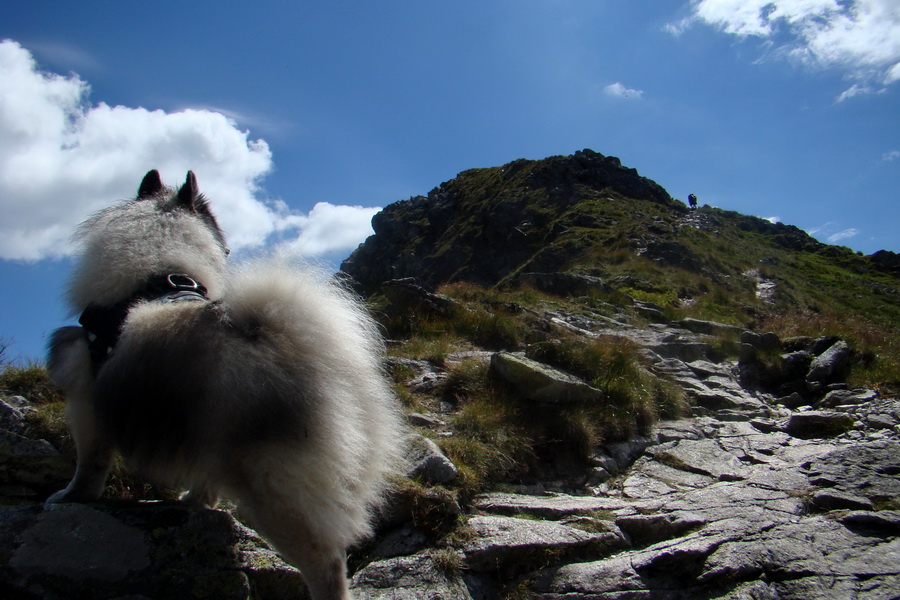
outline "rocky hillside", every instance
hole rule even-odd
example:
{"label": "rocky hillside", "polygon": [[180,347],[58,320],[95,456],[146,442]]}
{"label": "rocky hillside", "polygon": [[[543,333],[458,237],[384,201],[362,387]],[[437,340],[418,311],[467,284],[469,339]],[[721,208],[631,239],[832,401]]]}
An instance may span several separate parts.
{"label": "rocky hillside", "polygon": [[[868,257],[817,242],[796,228],[706,207],[693,211],[616,159],[587,152],[466,172],[427,195],[391,205],[375,218],[375,234],[343,264],[368,299],[388,339],[386,366],[408,415],[411,471],[398,485],[375,538],[350,552],[352,586],[356,599],[566,600],[701,599],[884,599],[900,597],[900,429],[897,256],[884,251]],[[0,382],[0,596],[12,598],[194,598],[277,599],[304,598],[302,579],[224,504],[217,510],[196,511],[174,502],[175,491],[156,489],[122,470],[115,475],[101,503],[40,508],[42,499],[65,483],[73,468],[71,442],[59,420],[63,404],[43,384],[40,368],[21,373],[7,369]]]}
{"label": "rocky hillside", "polygon": [[[383,281],[413,276],[427,287],[463,280],[485,286],[513,283],[520,274],[530,272],[583,271],[603,277],[644,272],[652,283],[684,300],[710,293],[710,283],[735,291],[752,291],[760,276],[783,281],[798,291],[780,290],[771,298],[812,306],[826,294],[896,296],[900,256],[884,250],[869,256],[857,255],[846,248],[821,244],[796,227],[705,206],[693,212],[654,182],[621,165],[619,159],[584,150],[569,156],[558,156],[536,161],[521,159],[500,167],[468,170],[424,195],[391,204],[373,218],[374,234],[343,263],[341,270],[353,277],[366,295],[376,292]],[[664,277],[655,271],[676,269],[672,277]],[[896,303],[892,304],[890,317],[898,318]],[[817,287],[822,295],[803,295]]]}

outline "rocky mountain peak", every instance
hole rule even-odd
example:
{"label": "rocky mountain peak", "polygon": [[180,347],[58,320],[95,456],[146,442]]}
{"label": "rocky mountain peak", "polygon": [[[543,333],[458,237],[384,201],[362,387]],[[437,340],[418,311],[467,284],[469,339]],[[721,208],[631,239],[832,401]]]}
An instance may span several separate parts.
{"label": "rocky mountain peak", "polygon": [[[424,195],[391,204],[372,219],[374,234],[342,264],[341,270],[352,276],[366,293],[374,292],[383,281],[414,275],[428,285],[460,280],[491,286],[519,269],[555,270],[567,262],[569,251],[542,252],[563,236],[571,225],[562,217],[588,198],[600,192],[610,198],[642,200],[677,209],[683,208],[658,184],[638,174],[635,169],[624,167],[619,159],[586,149],[569,156],[557,156],[538,161],[520,159],[499,167],[467,170]],[[588,225],[582,216],[582,223],[574,222],[576,226]]]}
{"label": "rocky mountain peak", "polygon": [[[709,291],[708,281],[725,288],[726,295],[742,294],[741,274],[762,271],[775,272],[793,287],[797,278],[807,280],[811,289],[825,289],[810,282],[814,278],[863,286],[865,295],[874,286],[887,293],[897,289],[898,255],[883,250],[865,258],[847,248],[822,244],[797,227],[707,206],[692,210],[653,181],[622,165],[619,159],[586,149],[569,156],[555,156],[540,160],[519,159],[502,166],[467,170],[424,195],[391,204],[372,219],[374,233],[345,260],[340,269],[354,279],[364,296],[378,291],[383,282],[413,276],[427,288],[460,281],[488,287],[519,282],[524,274],[569,272],[608,279],[640,273],[644,281],[619,287],[643,287],[645,292],[690,299]],[[860,296],[860,290],[829,290],[829,294]],[[850,277],[827,273],[835,268],[852,272]]]}

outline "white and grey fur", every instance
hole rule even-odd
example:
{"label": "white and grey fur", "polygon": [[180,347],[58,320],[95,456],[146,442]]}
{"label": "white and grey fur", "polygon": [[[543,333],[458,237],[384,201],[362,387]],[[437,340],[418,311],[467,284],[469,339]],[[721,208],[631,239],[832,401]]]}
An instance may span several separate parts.
{"label": "white and grey fur", "polygon": [[221,493],[235,501],[254,527],[270,541],[285,558],[300,569],[315,600],[350,598],[346,576],[345,548],[371,533],[372,514],[383,503],[389,476],[400,468],[404,435],[401,417],[380,365],[381,339],[363,307],[343,288],[317,274],[287,266],[284,261],[255,262],[231,272],[226,266],[225,240],[191,173],[178,191],[163,186],[155,170],[142,181],[137,199],[103,210],[86,221],[77,232],[83,251],[67,292],[74,315],[91,306],[111,306],[133,295],[151,276],[185,273],[208,288],[209,302],[137,302],[126,316],[118,343],[98,370],[91,362],[87,337],[81,326],[57,329],[51,342],[49,363],[53,380],[64,389],[68,399],[67,416],[79,454],[76,473],[69,485],[46,502],[91,501],[101,497],[115,451],[155,481],[189,489],[188,499],[213,507]]}

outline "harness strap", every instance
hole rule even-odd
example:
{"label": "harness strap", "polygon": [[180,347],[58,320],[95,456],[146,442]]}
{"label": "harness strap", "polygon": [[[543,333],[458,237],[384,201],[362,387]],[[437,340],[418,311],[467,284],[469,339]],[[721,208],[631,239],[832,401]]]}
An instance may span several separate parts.
{"label": "harness strap", "polygon": [[91,361],[95,375],[114,348],[121,334],[121,329],[130,310],[140,301],[155,301],[166,302],[197,301],[208,302],[207,289],[201,284],[186,274],[173,273],[152,277],[145,286],[127,298],[111,306],[89,305],[79,318],[79,323],[83,327],[89,346]]}

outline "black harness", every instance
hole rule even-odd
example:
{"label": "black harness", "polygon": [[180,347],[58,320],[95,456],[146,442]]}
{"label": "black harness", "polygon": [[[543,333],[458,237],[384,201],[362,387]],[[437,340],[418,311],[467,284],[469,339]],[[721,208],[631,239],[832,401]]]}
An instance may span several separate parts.
{"label": "black harness", "polygon": [[127,298],[111,306],[89,305],[78,320],[84,329],[89,346],[91,361],[95,375],[114,348],[120,336],[123,324],[133,306],[142,301],[156,301],[166,303],[187,301],[192,302],[197,301],[208,302],[207,288],[186,274],[173,273],[152,277],[145,286]]}

